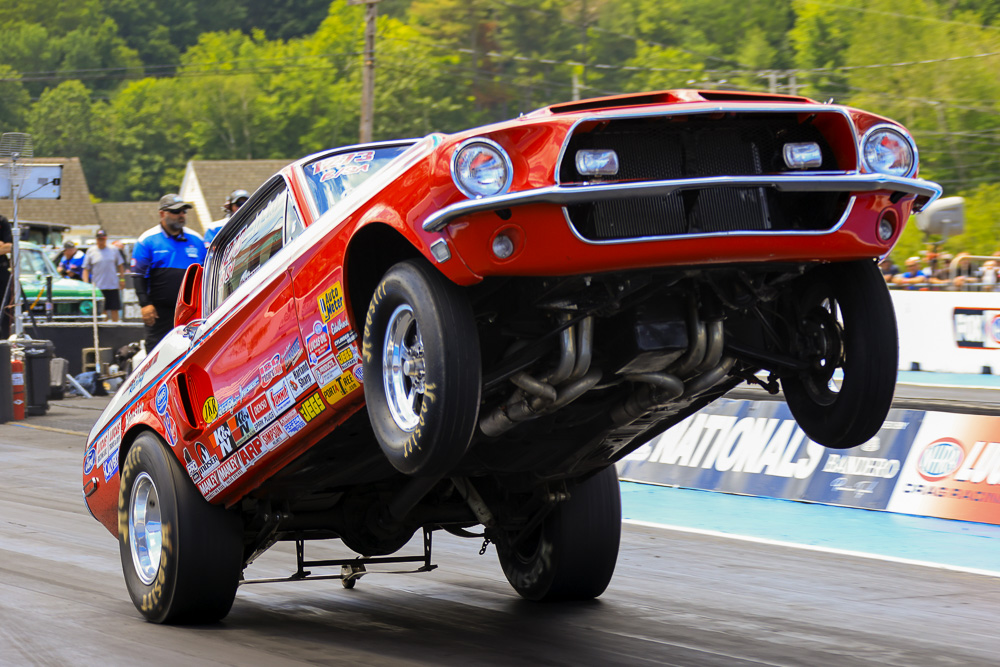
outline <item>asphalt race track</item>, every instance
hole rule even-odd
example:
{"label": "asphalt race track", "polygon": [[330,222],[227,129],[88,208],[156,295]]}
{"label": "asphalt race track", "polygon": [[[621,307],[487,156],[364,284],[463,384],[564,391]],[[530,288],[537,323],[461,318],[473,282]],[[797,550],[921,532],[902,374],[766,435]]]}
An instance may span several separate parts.
{"label": "asphalt race track", "polygon": [[[479,557],[480,542],[435,533],[434,560],[440,568],[428,574],[368,575],[349,591],[336,580],[243,586],[226,621],[207,627],[163,627],[143,622],[129,599],[122,578],[117,541],[88,514],[79,491],[83,436],[98,415],[101,399],[53,402],[49,415],[0,426],[0,460],[8,480],[0,489],[0,665],[269,665],[302,664],[387,665],[874,665],[997,665],[1000,650],[996,616],[1000,610],[1000,578],[626,524],[618,568],[608,591],[595,603],[540,606],[519,600],[502,576],[493,548]],[[294,571],[293,549],[281,544],[247,570],[250,577],[282,577]],[[307,559],[346,557],[337,544],[307,544]]]}

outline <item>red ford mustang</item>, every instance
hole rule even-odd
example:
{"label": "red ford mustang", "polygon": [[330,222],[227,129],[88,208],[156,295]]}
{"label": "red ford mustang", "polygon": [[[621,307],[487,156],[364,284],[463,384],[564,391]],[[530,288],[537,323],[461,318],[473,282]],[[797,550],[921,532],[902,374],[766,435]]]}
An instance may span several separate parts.
{"label": "red ford mustang", "polygon": [[[561,104],[465,133],[336,148],[290,164],[258,190],[216,237],[204,266],[187,271],[174,329],[126,381],[90,434],[83,467],[83,491],[92,514],[118,537],[127,588],[140,613],[156,622],[213,620],[227,615],[247,564],[280,539],[298,543],[297,579],[311,567],[338,565],[348,587],[374,563],[411,561],[428,570],[433,529],[492,541],[511,586],[529,600],[586,599],[606,590],[617,558],[622,513],[614,462],[745,380],[783,391],[792,413],[812,441],[847,449],[875,435],[891,403],[897,367],[897,339],[892,305],[875,261],[892,248],[910,214],[941,194],[938,185],[917,178],[917,147],[901,125],[869,113],[797,97],[680,89]],[[360,557],[342,561],[305,561],[304,541],[337,537]],[[390,558],[422,529],[423,554]]]}

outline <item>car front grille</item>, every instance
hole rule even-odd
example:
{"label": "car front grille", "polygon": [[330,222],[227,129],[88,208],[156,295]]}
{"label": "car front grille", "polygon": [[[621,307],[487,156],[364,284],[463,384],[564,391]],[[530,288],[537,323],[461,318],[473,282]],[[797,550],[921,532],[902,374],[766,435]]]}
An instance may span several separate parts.
{"label": "car front grille", "polygon": [[[801,120],[799,113],[722,113],[663,117],[623,118],[596,125],[581,124],[571,137],[560,166],[559,181],[564,185],[595,183],[576,171],[575,158],[578,149],[614,149],[619,156],[620,170],[616,176],[599,180],[606,183],[788,173],[781,153],[785,143],[815,141],[822,149],[823,163],[817,171],[836,171],[839,167],[830,144],[810,119]],[[817,231],[831,228],[841,217],[850,198],[844,193],[780,192],[771,187],[699,186],[662,196],[640,197],[567,206],[570,221],[583,237],[597,241],[648,237],[737,232]]]}

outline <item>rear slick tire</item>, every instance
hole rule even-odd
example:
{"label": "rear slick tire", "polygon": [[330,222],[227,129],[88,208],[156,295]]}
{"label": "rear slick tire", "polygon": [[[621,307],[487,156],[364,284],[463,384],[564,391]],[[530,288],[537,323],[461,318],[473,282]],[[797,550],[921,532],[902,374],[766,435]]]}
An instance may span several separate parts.
{"label": "rear slick tire", "polygon": [[621,532],[621,501],[616,467],[611,465],[590,478],[569,488],[570,498],[556,506],[543,522],[541,527],[525,537],[514,547],[498,545],[498,555],[504,574],[515,591],[525,599],[542,602],[590,600],[600,596],[610,583],[617,561]]}
{"label": "rear slick tire", "polygon": [[202,497],[176,458],[159,437],[150,432],[143,432],[133,443],[122,465],[119,498],[119,544],[124,576],[129,594],[136,607],[147,620],[157,623],[208,623],[223,619],[231,609],[242,572],[242,523],[238,514],[210,503]]}

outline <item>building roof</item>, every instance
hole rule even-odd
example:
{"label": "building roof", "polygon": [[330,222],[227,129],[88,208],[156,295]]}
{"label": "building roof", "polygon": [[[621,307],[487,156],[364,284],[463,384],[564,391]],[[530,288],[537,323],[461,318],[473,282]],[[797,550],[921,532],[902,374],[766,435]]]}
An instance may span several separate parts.
{"label": "building roof", "polygon": [[269,178],[293,160],[268,159],[266,160],[192,160],[188,162],[179,193],[184,200],[194,205],[196,215],[190,216],[187,224],[198,231],[198,224],[203,231],[212,221],[224,217],[222,206],[229,194],[236,189],[243,189],[252,193]]}
{"label": "building roof", "polygon": [[[62,223],[75,227],[96,227],[98,220],[90,195],[86,180],[79,158],[51,157],[34,157],[31,162],[35,164],[55,164],[62,165],[62,173],[60,185],[60,198],[51,200],[43,199],[23,199],[18,202],[18,220],[31,220]],[[13,202],[9,198],[0,200],[0,213],[13,220]]]}
{"label": "building roof", "polygon": [[158,207],[158,201],[148,202],[102,202],[94,205],[100,226],[112,237],[136,237],[159,222]]}

